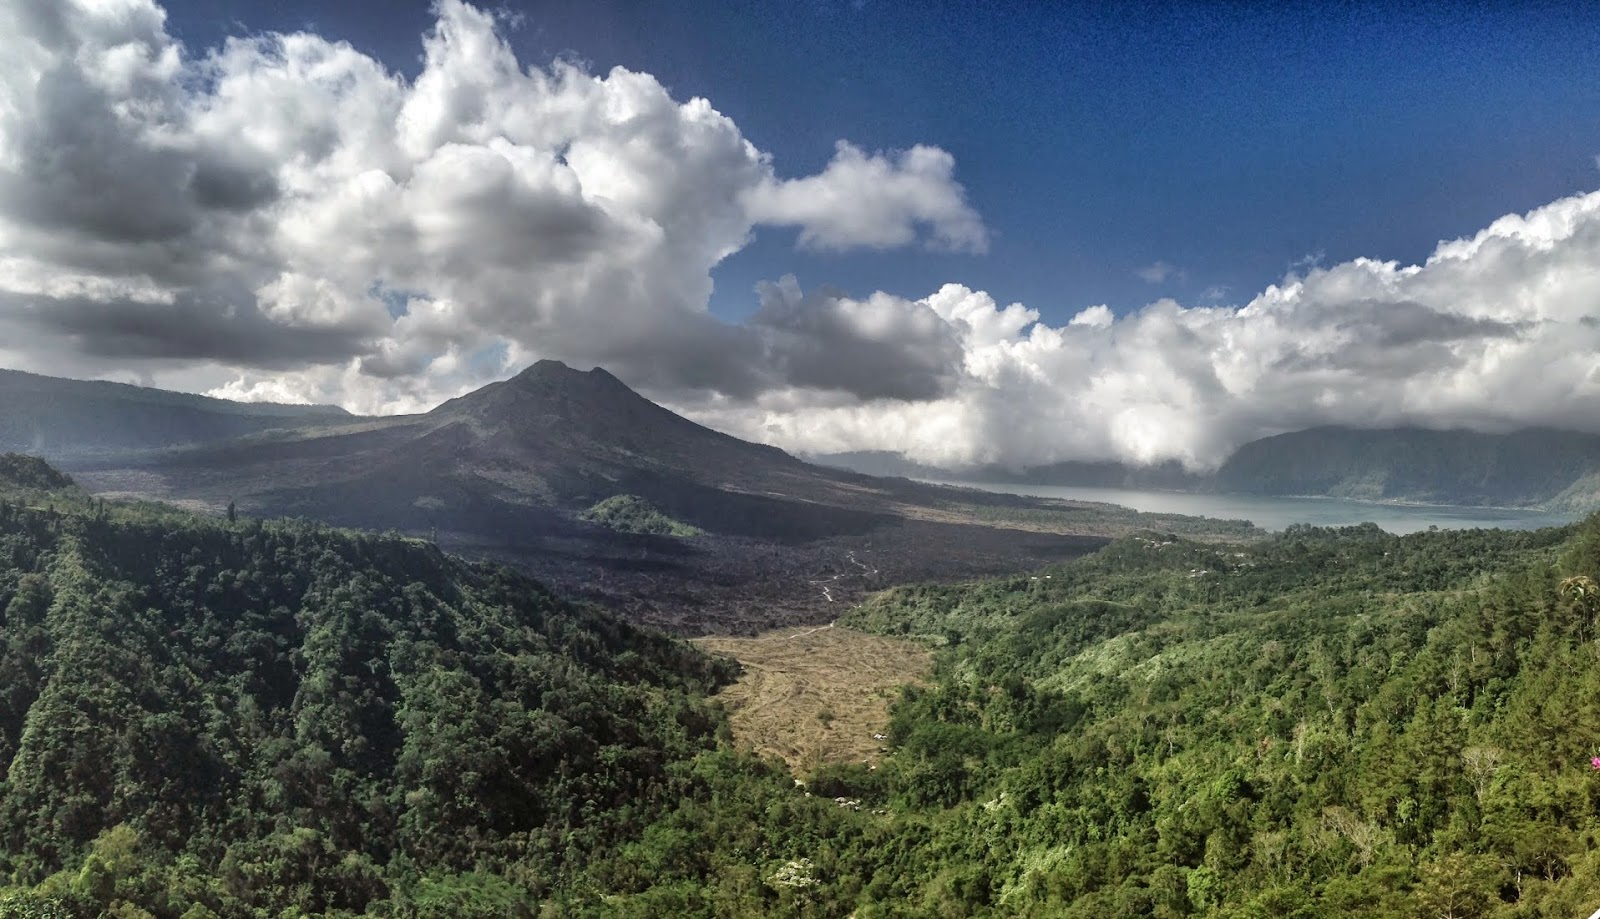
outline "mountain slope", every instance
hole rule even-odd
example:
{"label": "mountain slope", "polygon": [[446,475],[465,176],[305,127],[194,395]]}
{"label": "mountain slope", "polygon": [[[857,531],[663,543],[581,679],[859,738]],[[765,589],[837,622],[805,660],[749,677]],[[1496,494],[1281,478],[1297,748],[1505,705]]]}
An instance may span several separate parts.
{"label": "mountain slope", "polygon": [[[342,525],[424,534],[453,549],[510,561],[565,592],[619,605],[645,621],[688,631],[722,628],[748,631],[792,621],[826,619],[841,604],[895,580],[972,576],[1067,559],[1099,546],[1108,535],[1146,527],[1192,532],[1214,524],[1099,505],[989,494],[872,477],[811,465],[772,447],[748,443],[698,425],[642,397],[603,370],[581,371],[543,360],[511,379],[485,387],[420,415],[352,420],[343,425],[261,433],[211,445],[73,465],[74,477],[93,492],[187,502],[219,512],[231,502],[250,514],[305,516]],[[582,518],[587,509],[625,494],[702,533],[691,538],[622,532]],[[1250,528],[1235,522],[1220,528],[1241,535]]]}
{"label": "mountain slope", "polygon": [[[170,480],[180,495],[217,501],[233,496],[244,506],[269,513],[305,513],[354,525],[415,529],[432,527],[491,533],[510,524],[497,517],[533,515],[548,526],[617,493],[639,494],[670,514],[721,533],[783,539],[856,531],[872,526],[873,516],[848,504],[883,511],[892,499],[869,489],[850,495],[845,490],[868,479],[809,466],[777,449],[745,442],[700,426],[641,397],[602,369],[581,372],[554,361],[540,361],[515,377],[444,403],[426,414],[362,420],[337,427],[271,433],[163,455],[142,466]],[[814,503],[777,513],[771,499]]]}
{"label": "mountain slope", "polygon": [[428,416],[450,422],[467,421],[497,449],[528,450],[548,468],[594,467],[608,474],[639,468],[663,469],[692,475],[705,482],[749,482],[753,488],[771,475],[804,471],[807,466],[779,449],[747,442],[696,424],[640,396],[601,367],[583,373],[553,360],[538,361],[517,376],[441,404]]}
{"label": "mountain slope", "polygon": [[1600,778],[1589,762],[1600,746],[1600,670],[1594,666],[1595,596],[1581,588],[1600,570],[1600,519],[1540,533],[1463,531],[1391,536],[1369,526],[1327,531],[1302,526],[1253,546],[1233,548],[1129,539],[1035,579],[1015,577],[957,586],[902,588],[879,596],[847,622],[895,634],[922,635],[941,645],[935,687],[906,693],[888,733],[894,756],[876,772],[856,775],[833,792],[924,817],[899,824],[918,852],[902,855],[901,837],[844,849],[879,901],[913,904],[904,914],[1063,916],[1370,916],[1583,916],[1600,906]]}
{"label": "mountain slope", "polygon": [[1398,500],[1446,504],[1522,506],[1547,505],[1560,509],[1592,508],[1600,497],[1600,435],[1545,429],[1531,429],[1500,435],[1463,431],[1437,431],[1418,429],[1370,430],[1324,427],[1264,439],[1241,446],[1214,475],[1215,486],[1224,491],[1285,495],[1322,495],[1370,500]]}
{"label": "mountain slope", "polygon": [[[1395,537],[1370,526],[1330,530],[1301,527],[1245,547],[1132,538],[1060,567],[969,584],[907,586],[881,594],[839,624],[921,638],[937,648],[932,684],[903,691],[876,767],[825,767],[788,794],[730,770],[701,772],[716,808],[686,800],[626,851],[624,861],[594,866],[606,886],[624,888],[600,915],[808,915],[1218,919],[1453,916],[1486,919],[1586,916],[1600,905],[1600,779],[1590,761],[1600,746],[1600,669],[1593,666],[1597,602],[1587,578],[1600,570],[1600,519],[1542,532],[1450,531]],[[765,890],[745,870],[752,852],[763,853]]]}
{"label": "mountain slope", "polygon": [[70,380],[0,369],[0,451],[30,452],[60,462],[118,453],[215,442],[265,430],[342,423],[354,418],[339,407],[243,403],[109,382]]}

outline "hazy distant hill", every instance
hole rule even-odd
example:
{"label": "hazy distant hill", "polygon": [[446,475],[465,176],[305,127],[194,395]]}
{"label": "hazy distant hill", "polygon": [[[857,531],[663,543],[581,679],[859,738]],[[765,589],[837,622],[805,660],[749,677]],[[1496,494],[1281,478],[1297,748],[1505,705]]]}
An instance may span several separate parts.
{"label": "hazy distant hill", "polygon": [[54,491],[71,488],[74,484],[70,478],[40,458],[12,453],[0,453],[0,489]]}
{"label": "hazy distant hill", "polygon": [[355,418],[338,407],[236,402],[111,382],[70,380],[0,369],[0,451],[24,451],[58,461],[123,452],[210,443],[270,429],[348,422]]}
{"label": "hazy distant hill", "polygon": [[1065,462],[1016,470],[999,467],[947,470],[914,464],[891,452],[855,452],[816,457],[818,462],[877,475],[896,475],[919,479],[992,484],[1045,485],[1255,494],[1282,496],[1325,496],[1366,500],[1490,506],[1543,506],[1555,510],[1587,511],[1600,506],[1600,435],[1550,429],[1530,429],[1499,435],[1459,430],[1441,431],[1412,428],[1370,430],[1322,427],[1262,439],[1242,445],[1215,473],[1191,473],[1175,462],[1143,467],[1113,462]]}
{"label": "hazy distant hill", "polygon": [[1216,487],[1224,491],[1284,495],[1322,495],[1372,500],[1396,500],[1446,504],[1518,506],[1537,505],[1579,510],[1600,505],[1600,436],[1552,429],[1530,429],[1502,435],[1417,429],[1369,430],[1323,427],[1257,440],[1238,449],[1213,477]]}

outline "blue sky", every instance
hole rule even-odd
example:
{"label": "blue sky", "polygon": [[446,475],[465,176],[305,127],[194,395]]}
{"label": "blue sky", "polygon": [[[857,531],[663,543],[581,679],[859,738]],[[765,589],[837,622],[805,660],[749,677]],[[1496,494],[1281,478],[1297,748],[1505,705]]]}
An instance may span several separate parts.
{"label": "blue sky", "polygon": [[[679,98],[706,96],[790,177],[823,168],[841,137],[872,150],[936,144],[956,156],[956,175],[993,234],[984,255],[920,251],[817,253],[797,250],[792,230],[760,228],[756,242],[717,267],[713,311],[732,319],[755,309],[755,282],[793,272],[807,288],[830,284],[859,296],[878,289],[916,298],[951,280],[988,291],[1000,302],[1023,301],[1054,322],[1101,302],[1120,314],[1166,295],[1187,304],[1244,302],[1307,257],[1329,266],[1359,256],[1411,263],[1425,258],[1439,240],[1472,233],[1502,214],[1522,212],[1565,195],[1600,187],[1600,8],[1592,4],[1308,4],[1273,6],[1234,4],[742,3],[511,3],[501,5],[523,17],[509,37],[525,65],[574,54],[600,73],[618,64],[653,74]],[[243,31],[308,29],[350,43],[409,76],[420,68],[418,38],[433,22],[424,2],[172,1],[168,29],[194,50]],[[1172,268],[1154,284],[1139,273],[1157,263]]]}
{"label": "blue sky", "polygon": [[605,368],[650,397],[718,429],[806,454],[883,449],[945,467],[1111,459],[1213,466],[1247,440],[1319,425],[1511,430],[1536,424],[1600,432],[1600,5],[1424,5],[707,3],[484,6],[461,0],[322,3],[309,0],[36,0],[0,5],[0,366],[261,400],[331,402],[362,413],[419,412],[546,358]]}

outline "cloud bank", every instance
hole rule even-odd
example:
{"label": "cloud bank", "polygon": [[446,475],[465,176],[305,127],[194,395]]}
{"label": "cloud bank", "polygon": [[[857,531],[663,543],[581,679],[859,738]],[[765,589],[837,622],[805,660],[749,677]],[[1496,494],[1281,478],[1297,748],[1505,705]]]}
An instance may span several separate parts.
{"label": "cloud bank", "polygon": [[[619,68],[598,76],[564,60],[531,68],[516,59],[497,17],[457,0],[439,0],[418,76],[408,80],[347,45],[309,34],[244,36],[202,54],[168,35],[163,10],[147,0],[18,0],[0,7],[0,365],[77,376],[109,375],[240,398],[336,402],[365,413],[420,410],[545,357],[606,367],[647,393],[723,430],[808,453],[885,448],[938,466],[1104,459],[1211,466],[1246,439],[1318,424],[1463,426],[1493,431],[1540,423],[1600,432],[1600,193],[1564,199],[1439,246],[1420,266],[1370,260],[1303,267],[1248,301],[1224,306],[1218,290],[1195,306],[1162,299],[1124,317],[1094,305],[1053,326],[1034,309],[951,283],[921,299],[804,289],[789,276],[763,286],[747,321],[724,323],[708,313],[714,268],[767,228],[795,232],[799,247],[820,252],[914,247],[983,254],[992,236],[956,179],[954,158],[935,146],[873,153],[843,140],[818,174],[788,178],[706,99],[677,100],[652,76]],[[1154,283],[1175,271],[1160,262],[1144,270]]]}
{"label": "cloud bank", "polygon": [[1084,309],[1065,324],[1051,327],[1021,303],[1000,307],[989,294],[952,283],[922,300],[905,302],[941,319],[958,339],[962,367],[946,395],[911,403],[872,401],[825,405],[794,389],[763,394],[754,412],[746,405],[706,405],[698,413],[704,420],[742,435],[815,452],[892,449],[926,464],[953,466],[994,463],[1022,466],[1074,459],[1116,459],[1140,464],[1176,460],[1195,468],[1211,467],[1248,439],[1319,425],[1463,427],[1496,432],[1541,425],[1600,432],[1600,192],[1558,200],[1523,216],[1507,216],[1470,238],[1444,242],[1419,266],[1362,259],[1289,277],[1240,306],[1188,307],[1164,299],[1119,319],[1102,305]]}
{"label": "cloud bank", "polygon": [[874,154],[841,140],[831,163],[817,175],[788,179],[704,98],[678,102],[651,76],[619,68],[599,77],[565,61],[527,69],[515,58],[497,17],[458,0],[438,0],[419,76],[409,81],[348,46],[308,34],[248,36],[197,57],[166,33],[164,11],[147,0],[19,0],[0,9],[0,345],[14,362],[53,367],[140,369],[173,377],[227,374],[221,393],[239,396],[338,401],[364,412],[420,408],[544,356],[617,367],[637,383],[666,390],[707,389],[746,397],[776,386],[820,387],[865,397],[938,395],[946,369],[925,367],[930,334],[949,353],[954,337],[897,305],[776,298],[747,326],[719,323],[708,314],[712,269],[764,227],[795,228],[802,246],[831,251],[921,245],[940,250],[982,251],[988,234],[954,177],[954,158],[934,146]]}

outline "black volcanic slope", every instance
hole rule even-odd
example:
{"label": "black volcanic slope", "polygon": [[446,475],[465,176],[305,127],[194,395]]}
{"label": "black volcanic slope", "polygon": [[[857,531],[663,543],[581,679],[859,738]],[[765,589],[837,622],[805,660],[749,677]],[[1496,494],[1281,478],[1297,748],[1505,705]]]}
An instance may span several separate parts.
{"label": "black volcanic slope", "polygon": [[[892,501],[882,494],[858,494],[866,477],[811,466],[775,448],[753,444],[707,429],[645,399],[601,369],[581,373],[555,361],[541,361],[515,377],[445,403],[425,415],[363,420],[338,427],[270,433],[160,456],[145,467],[171,481],[177,494],[216,502],[231,498],[248,508],[268,513],[308,513],[356,526],[485,530],[522,529],[527,515],[554,511],[565,517],[615,494],[641,494],[666,512],[714,532],[778,539],[805,538],[871,527],[873,515],[849,506],[882,512]],[[778,514],[771,500],[814,502],[819,508]],[[806,522],[825,506],[830,520],[819,526]],[[512,519],[496,521],[496,508]]]}
{"label": "black volcanic slope", "polygon": [[[978,524],[972,504],[1014,512],[1022,499],[957,492],[812,466],[772,447],[751,444],[705,428],[643,398],[602,369],[584,372],[543,360],[514,378],[454,399],[423,415],[349,420],[342,425],[260,433],[217,444],[72,466],[75,477],[92,490],[184,501],[219,509],[232,500],[251,515],[303,515],[343,525],[406,531],[435,538],[445,547],[509,560],[569,592],[621,604],[642,619],[685,630],[755,626],[827,616],[865,589],[914,578],[950,578],[1035,565],[1077,555],[1104,542],[1078,533],[1058,510],[1053,525],[1013,529]],[[669,517],[706,532],[693,538],[621,533],[578,518],[585,509],[617,495],[637,495]]]}

